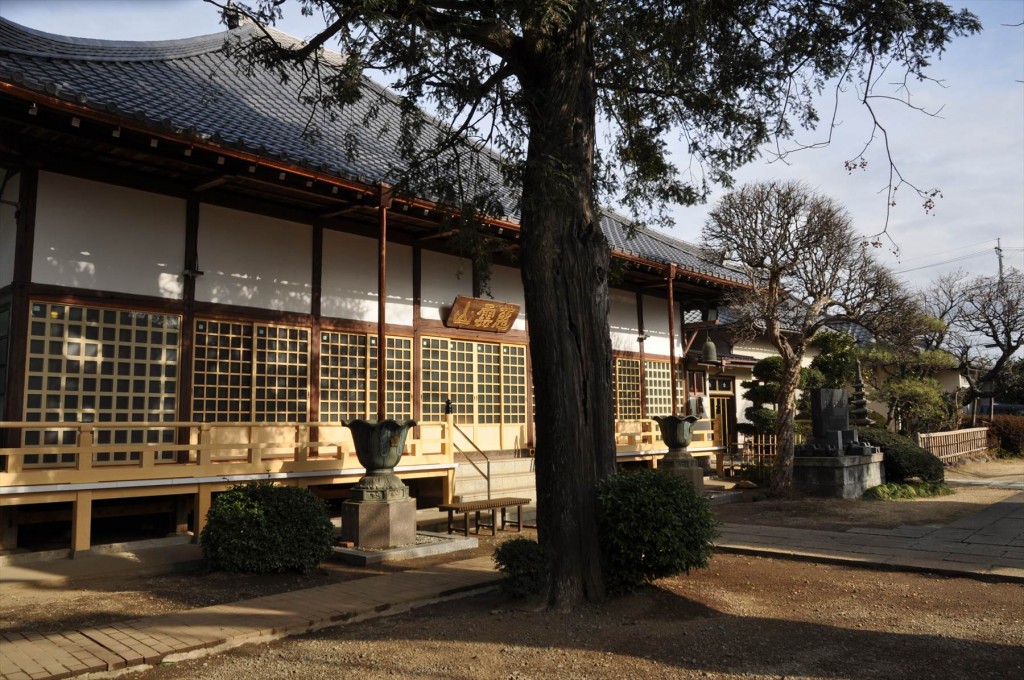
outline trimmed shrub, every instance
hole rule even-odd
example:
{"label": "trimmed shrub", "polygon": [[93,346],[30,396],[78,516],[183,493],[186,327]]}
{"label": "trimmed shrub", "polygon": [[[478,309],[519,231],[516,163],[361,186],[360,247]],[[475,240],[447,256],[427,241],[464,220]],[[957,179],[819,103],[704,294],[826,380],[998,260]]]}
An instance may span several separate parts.
{"label": "trimmed shrub", "polygon": [[884,455],[885,480],[889,483],[901,483],[915,478],[925,482],[944,482],[944,469],[940,460],[926,450],[920,447],[907,437],[890,432],[884,428],[866,427],[859,429],[860,439],[881,448]]}
{"label": "trimmed shrub", "polygon": [[868,500],[889,501],[893,500],[923,498],[953,494],[953,490],[943,483],[926,482],[918,483],[889,483],[867,489],[862,497]]}
{"label": "trimmed shrub", "polygon": [[1024,455],[1024,416],[1008,415],[996,415],[989,424],[991,437],[997,441],[1000,449],[1012,455]]}
{"label": "trimmed shrub", "polygon": [[697,494],[689,482],[679,477],[650,469],[613,476],[598,486],[598,519],[606,585],[612,595],[629,592],[654,579],[686,572],[693,568],[707,567],[712,552],[714,539],[718,536],[717,522],[706,499]]}
{"label": "trimmed shrub", "polygon": [[316,568],[330,553],[334,531],[325,504],[307,489],[274,485],[268,482],[255,482],[236,486],[216,496],[207,517],[207,522],[200,537],[204,558],[211,568],[244,573],[275,573],[295,571],[305,574]]}
{"label": "trimmed shrub", "polygon": [[544,548],[535,541],[525,538],[515,538],[501,543],[494,552],[493,559],[499,571],[507,577],[499,584],[504,593],[514,598],[523,598],[543,593],[548,584],[550,568],[550,559]]}

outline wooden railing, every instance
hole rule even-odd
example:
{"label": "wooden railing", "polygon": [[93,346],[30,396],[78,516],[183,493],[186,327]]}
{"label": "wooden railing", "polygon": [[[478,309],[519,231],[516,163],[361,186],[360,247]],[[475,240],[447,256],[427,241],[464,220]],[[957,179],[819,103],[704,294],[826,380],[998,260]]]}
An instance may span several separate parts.
{"label": "wooden railing", "polygon": [[[266,473],[310,473],[360,469],[349,431],[338,423],[209,423],[181,422],[135,423],[0,422],[0,431],[20,430],[24,441],[36,441],[40,444],[0,449],[0,488],[52,484],[176,479]],[[399,472],[403,467],[453,462],[452,423],[445,421],[420,423],[407,441]]]}
{"label": "wooden railing", "polygon": [[[617,420],[615,424],[616,444],[618,453],[641,453],[653,450],[662,450],[666,447],[662,440],[658,424],[652,419],[641,419],[637,420]],[[708,452],[723,446],[720,427],[717,421],[711,421],[711,428],[692,431],[692,441],[689,449],[691,453]]]}
{"label": "wooden railing", "polygon": [[953,462],[964,456],[985,451],[988,447],[988,428],[982,427],[935,433],[918,434],[914,437],[918,445],[927,450],[937,457],[945,464]]}

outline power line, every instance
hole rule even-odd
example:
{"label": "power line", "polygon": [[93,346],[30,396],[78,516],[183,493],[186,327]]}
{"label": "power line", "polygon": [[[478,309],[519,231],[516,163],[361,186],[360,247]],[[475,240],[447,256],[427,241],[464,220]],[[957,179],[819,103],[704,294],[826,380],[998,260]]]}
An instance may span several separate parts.
{"label": "power line", "polygon": [[897,271],[896,274],[902,274],[929,268],[939,266],[977,257],[977,256],[990,254],[990,252],[987,248],[986,250],[978,251],[947,260],[909,269]]}
{"label": "power line", "polygon": [[994,238],[975,243],[961,245],[955,248],[923,255],[920,255],[908,258],[900,258],[901,264],[907,262],[918,260],[948,253],[961,251],[968,248],[993,242],[999,239]]}

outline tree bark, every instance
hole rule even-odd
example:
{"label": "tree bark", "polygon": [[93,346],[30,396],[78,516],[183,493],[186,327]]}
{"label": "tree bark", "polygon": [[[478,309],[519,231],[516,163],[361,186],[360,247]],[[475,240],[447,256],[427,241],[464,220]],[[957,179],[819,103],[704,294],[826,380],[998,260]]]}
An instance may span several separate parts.
{"label": "tree bark", "polygon": [[779,410],[776,423],[776,455],[771,473],[770,494],[775,497],[782,497],[790,495],[792,487],[795,447],[796,392],[799,386],[800,376],[800,359],[794,360],[783,356],[782,381],[779,392]]}
{"label": "tree bark", "polygon": [[524,175],[522,219],[522,277],[527,308],[536,406],[536,465],[539,541],[552,550],[553,568],[549,605],[555,608],[569,608],[585,599],[598,600],[604,597],[595,509],[597,482],[614,473],[614,429],[612,403],[608,289],[609,250],[596,215],[591,181],[594,157],[596,95],[591,22],[585,16],[566,29],[564,36],[546,41],[532,56],[521,83],[528,108],[530,135]]}

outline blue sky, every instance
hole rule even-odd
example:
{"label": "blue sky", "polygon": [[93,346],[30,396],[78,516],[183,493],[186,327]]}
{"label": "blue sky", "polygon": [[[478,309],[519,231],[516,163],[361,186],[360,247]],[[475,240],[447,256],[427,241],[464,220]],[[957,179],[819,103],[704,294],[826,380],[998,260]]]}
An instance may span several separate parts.
{"label": "blue sky", "polygon": [[[996,239],[1001,237],[1006,265],[1024,269],[1024,27],[1006,25],[1024,22],[1024,0],[969,0],[952,4],[967,7],[980,16],[985,30],[979,35],[955,42],[930,71],[943,84],[919,83],[912,86],[913,102],[939,114],[932,118],[894,104],[881,109],[897,162],[905,177],[923,188],[939,187],[943,195],[930,215],[925,213],[918,198],[903,190],[891,215],[888,230],[900,253],[887,239],[878,256],[913,285],[924,285],[941,273],[959,267],[977,275],[997,272]],[[0,0],[0,16],[35,29],[65,35],[123,40],[150,40],[186,37],[221,31],[217,9],[198,0]],[[840,100],[839,126],[830,148],[802,151],[789,157],[788,164],[757,161],[737,173],[737,182],[780,178],[799,179],[846,204],[860,233],[871,235],[881,231],[885,218],[886,163],[879,143],[867,154],[868,168],[848,174],[842,162],[856,155],[872,131],[866,114],[849,95]],[[708,206],[675,209],[674,236],[698,242]],[[323,24],[298,15],[297,8],[284,6],[292,11],[278,27],[302,38],[313,34]],[[813,143],[824,138],[826,131],[800,133],[800,142]]]}

